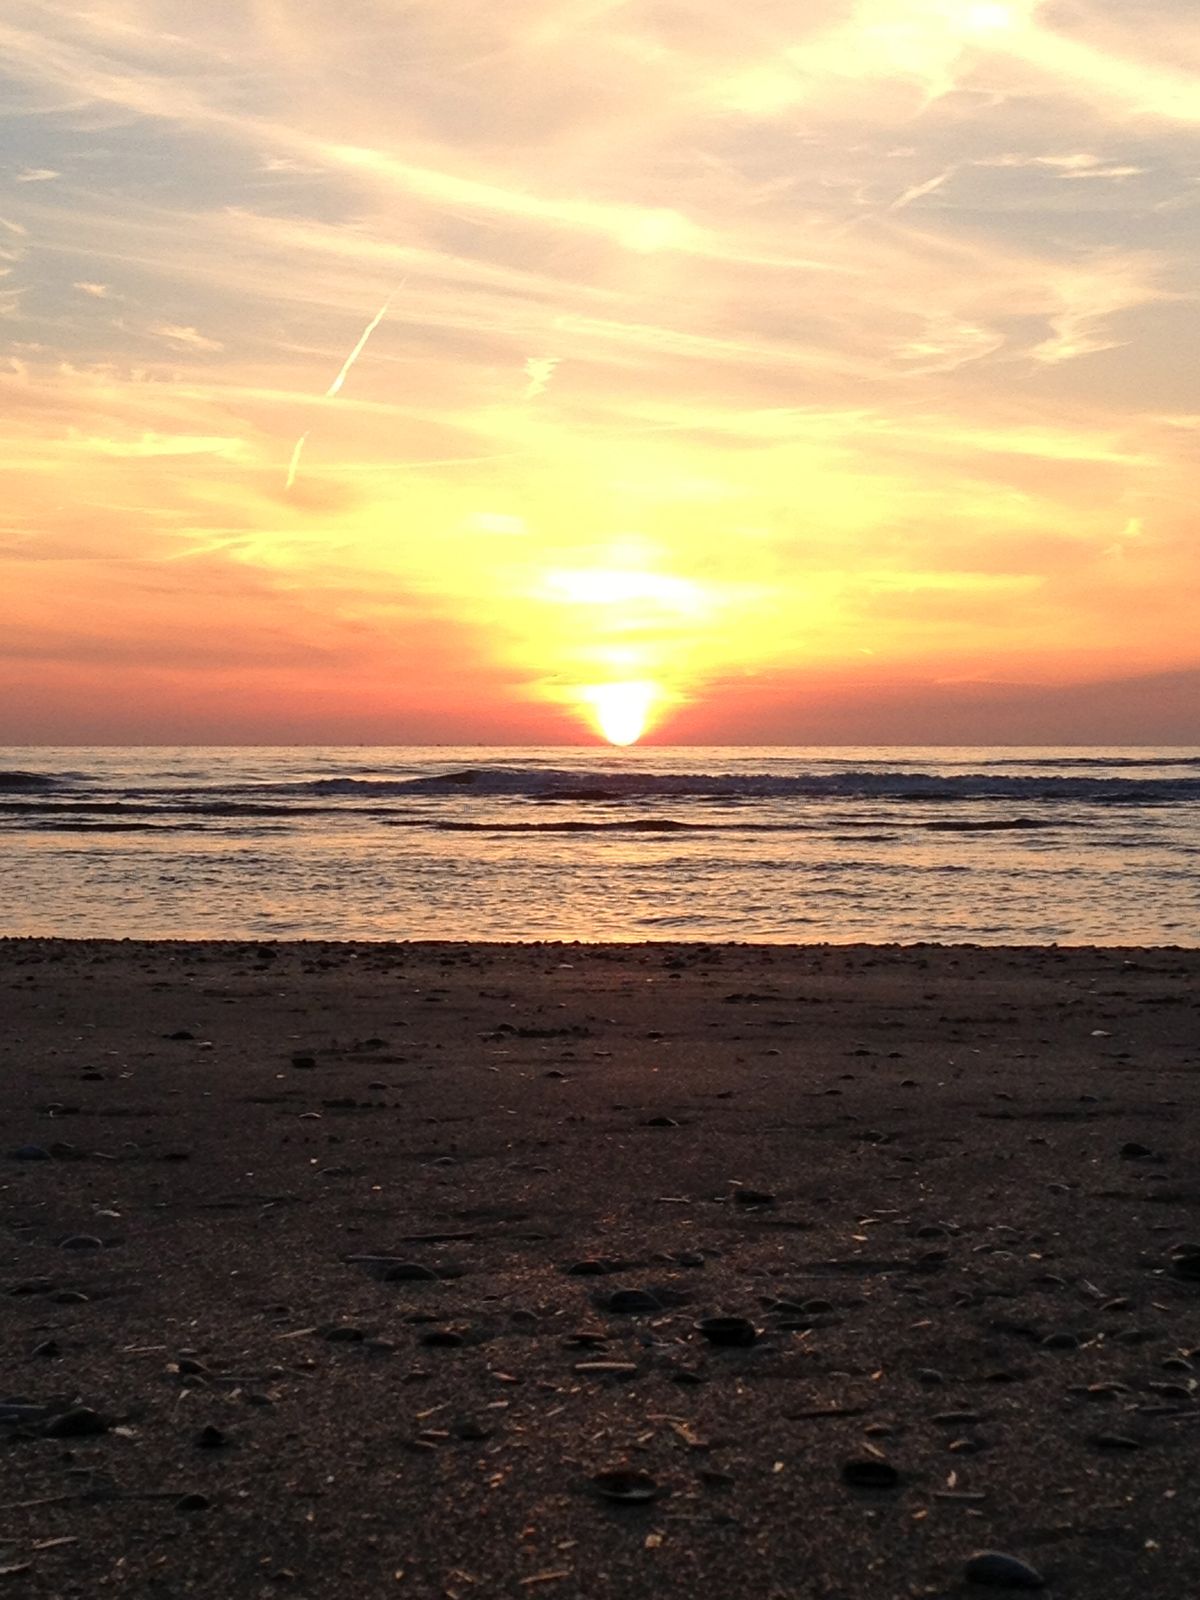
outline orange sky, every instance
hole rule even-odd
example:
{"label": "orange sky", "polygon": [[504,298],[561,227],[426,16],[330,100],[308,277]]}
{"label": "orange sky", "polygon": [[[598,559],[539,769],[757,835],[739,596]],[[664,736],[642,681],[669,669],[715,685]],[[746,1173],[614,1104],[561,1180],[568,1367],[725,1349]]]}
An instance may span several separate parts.
{"label": "orange sky", "polygon": [[0,22],[0,90],[6,110],[0,173],[0,742],[571,742],[595,738],[598,713],[686,742],[1200,742],[1197,516],[1200,432],[1200,16],[1191,0],[748,0],[341,0],[12,1]]}

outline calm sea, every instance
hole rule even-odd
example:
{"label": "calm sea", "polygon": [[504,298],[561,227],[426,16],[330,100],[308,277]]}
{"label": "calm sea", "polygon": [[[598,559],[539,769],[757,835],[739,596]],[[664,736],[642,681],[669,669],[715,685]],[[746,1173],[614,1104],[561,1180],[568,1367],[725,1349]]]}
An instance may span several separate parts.
{"label": "calm sea", "polygon": [[126,937],[629,939],[1126,943],[1200,944],[1200,751],[1193,749],[845,749],[645,747],[636,749],[190,748],[0,750],[0,934]]}

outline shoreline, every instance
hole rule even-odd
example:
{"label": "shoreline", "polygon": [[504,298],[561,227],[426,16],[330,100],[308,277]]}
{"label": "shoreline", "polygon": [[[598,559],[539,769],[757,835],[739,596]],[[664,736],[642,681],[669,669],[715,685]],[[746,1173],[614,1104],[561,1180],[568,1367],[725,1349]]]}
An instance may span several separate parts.
{"label": "shoreline", "polygon": [[[1185,1264],[1200,1232],[1200,950],[1188,947],[226,940],[0,939],[1,1321],[2,1557],[18,1594],[259,1595],[550,1595],[612,1600],[696,1590],[788,1600],[984,1594],[963,1575],[972,1552],[995,1548],[1036,1567],[1056,1595],[1100,1600],[1200,1590],[1200,1550],[1187,1494],[1200,1443],[1200,1286]],[[617,1466],[646,1475],[655,1497],[639,1507],[601,1499],[596,1476]],[[720,1315],[748,1321],[753,1343],[715,1346],[697,1324]],[[868,1457],[896,1468],[894,1487],[848,1484],[843,1468]],[[61,1437],[71,1407],[94,1413],[99,1433]]]}

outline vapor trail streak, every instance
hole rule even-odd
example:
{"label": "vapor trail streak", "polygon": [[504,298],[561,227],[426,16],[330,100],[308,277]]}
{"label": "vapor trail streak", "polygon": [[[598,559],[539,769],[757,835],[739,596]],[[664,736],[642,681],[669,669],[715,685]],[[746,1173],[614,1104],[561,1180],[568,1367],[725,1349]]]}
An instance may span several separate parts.
{"label": "vapor trail streak", "polygon": [[341,389],[350,371],[365,347],[368,341],[383,319],[390,307],[392,299],[396,291],[393,291],[364,330],[355,346],[346,359],[340,371],[326,392],[326,398],[336,396]]}
{"label": "vapor trail streak", "polygon": [[304,446],[309,433],[305,431],[296,441],[289,464],[285,489],[290,491],[295,481]]}
{"label": "vapor trail streak", "polygon": [[[406,280],[401,280],[365,328],[334,379],[325,393],[324,398],[333,398],[340,392],[351,370],[365,348],[369,340],[386,315],[396,294]],[[284,491],[290,491],[295,482],[304,447],[310,430],[306,430],[297,440],[291,456]]]}

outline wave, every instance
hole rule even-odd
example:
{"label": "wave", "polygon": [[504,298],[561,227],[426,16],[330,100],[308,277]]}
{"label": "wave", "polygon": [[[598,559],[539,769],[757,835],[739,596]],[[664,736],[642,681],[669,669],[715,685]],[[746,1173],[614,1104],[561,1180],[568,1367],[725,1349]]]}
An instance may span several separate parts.
{"label": "wave", "polygon": [[655,817],[631,817],[617,820],[599,820],[567,819],[552,822],[498,821],[472,821],[420,818],[389,818],[384,821],[385,826],[426,829],[442,832],[488,833],[593,833],[616,832],[649,833],[688,833],[743,832],[764,833],[812,831],[810,825],[797,823],[747,822],[726,823],[684,822],[676,819]]}
{"label": "wave", "polygon": [[670,798],[723,801],[787,799],[912,801],[1001,800],[1126,804],[1164,804],[1200,801],[1200,777],[1149,778],[973,772],[950,774],[907,771],[893,768],[793,774],[743,773],[676,773],[600,770],[592,772],[498,766],[464,769],[407,779],[341,777],[317,779],[275,788],[298,797],[312,795],[337,796],[347,799],[485,798],[556,802],[610,802]]}
{"label": "wave", "polygon": [[62,776],[19,770],[0,770],[0,793],[11,792],[19,793],[52,791],[61,788]]}

